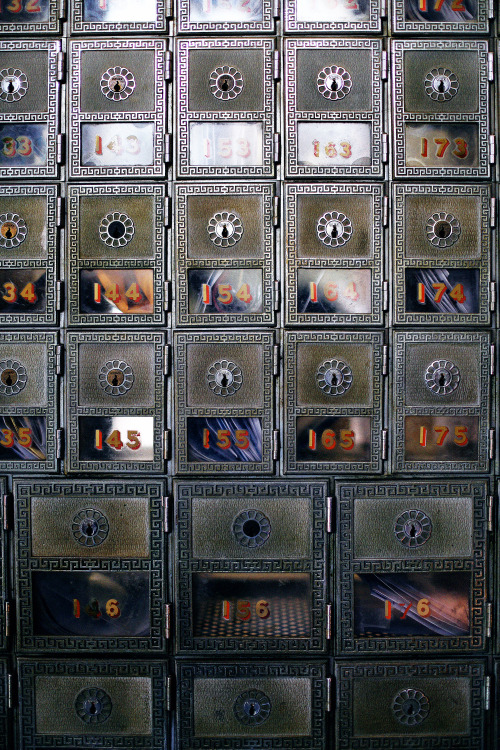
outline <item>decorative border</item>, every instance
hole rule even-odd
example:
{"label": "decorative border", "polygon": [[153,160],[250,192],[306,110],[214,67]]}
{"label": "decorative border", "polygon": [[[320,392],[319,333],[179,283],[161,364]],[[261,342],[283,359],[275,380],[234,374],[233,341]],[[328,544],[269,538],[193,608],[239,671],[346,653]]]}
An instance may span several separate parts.
{"label": "decorative border", "polygon": [[0,42],[0,51],[10,51],[19,53],[25,51],[46,51],[48,59],[47,86],[47,112],[33,112],[9,114],[2,114],[0,118],[2,122],[17,124],[41,123],[47,126],[47,160],[45,166],[37,166],[21,167],[17,166],[0,167],[0,178],[10,179],[17,178],[57,178],[58,174],[57,155],[57,141],[59,118],[59,91],[60,85],[58,81],[57,69],[58,55],[61,50],[61,41],[34,40],[30,41],[12,39],[12,40]]}
{"label": "decorative border", "polygon": [[[451,41],[438,39],[426,40],[391,41],[393,95],[392,109],[393,115],[394,149],[394,175],[398,178],[419,177],[440,178],[484,178],[490,176],[489,152],[489,136],[490,132],[488,96],[488,42],[484,41],[455,39]],[[476,51],[478,56],[478,113],[451,114],[441,113],[432,114],[422,113],[412,113],[405,110],[404,97],[404,53],[411,50],[426,51]],[[478,125],[478,142],[479,154],[477,167],[406,167],[406,156],[405,126],[409,123],[418,123],[427,124],[431,119],[433,123],[448,124],[474,123]]]}
{"label": "decorative border", "polygon": [[[90,331],[88,332],[68,332],[66,340],[67,357],[66,378],[66,416],[67,420],[66,441],[67,471],[96,473],[116,471],[122,474],[127,471],[146,472],[162,472],[163,466],[164,379],[163,366],[165,342],[163,333],[149,331],[117,332],[119,333]],[[150,407],[79,407],[78,399],[79,346],[85,343],[90,344],[129,343],[154,345],[155,364],[154,406]],[[153,416],[154,420],[153,442],[154,456],[153,461],[92,461],[79,459],[79,416],[133,416]]]}
{"label": "decorative border", "polygon": [[60,32],[60,2],[57,0],[48,0],[49,18],[47,21],[37,23],[37,22],[24,23],[20,22],[16,23],[4,23],[0,22],[0,33],[4,32],[9,35],[18,34],[28,35],[35,34],[47,34]]}
{"label": "decorative border", "polygon": [[[393,396],[394,412],[393,453],[393,471],[412,472],[426,472],[434,474],[438,472],[488,472],[490,462],[488,455],[488,436],[490,405],[490,332],[465,331],[451,332],[428,331],[413,333],[394,332],[394,359]],[[478,399],[481,405],[476,407],[455,405],[450,407],[444,406],[407,406],[405,402],[406,396],[406,346],[413,343],[446,344],[458,344],[473,343],[477,345],[480,362],[480,377],[478,385]],[[477,416],[479,420],[478,441],[478,461],[405,461],[405,416],[428,414],[446,416]]]}
{"label": "decorative border", "polygon": [[58,341],[56,332],[49,332],[35,331],[33,332],[11,332],[0,335],[0,348],[3,343],[9,344],[22,343],[27,345],[38,343],[46,344],[47,350],[47,371],[46,375],[47,401],[47,406],[37,406],[29,405],[5,407],[4,411],[12,415],[33,415],[46,417],[46,453],[47,457],[45,461],[10,461],[0,462],[0,471],[5,472],[57,472],[56,441],[58,398],[58,393],[56,369],[56,350]]}
{"label": "decorative border", "polygon": [[[238,664],[234,663],[204,663],[176,662],[177,684],[177,726],[179,750],[203,750],[207,748],[224,749],[229,747],[233,750],[251,749],[256,748],[269,750],[293,748],[300,750],[324,750],[326,731],[326,709],[327,697],[326,662],[320,661],[309,665],[303,662]],[[257,689],[261,678],[286,678],[289,677],[301,677],[311,680],[311,734],[306,737],[265,737],[265,726],[259,729],[258,733],[244,737],[232,737],[230,741],[222,737],[196,738],[194,727],[194,681],[198,678],[222,679],[227,678],[236,679],[240,678],[255,679]]]}
{"label": "decorative border", "polygon": [[251,33],[273,33],[275,29],[275,25],[272,0],[261,0],[263,9],[263,20],[246,22],[242,21],[234,22],[224,22],[220,23],[212,22],[192,22],[189,20],[190,0],[177,0],[177,30],[179,34],[186,33],[206,33],[227,34],[234,33],[238,34]]}
{"label": "decorative border", "polygon": [[[340,750],[392,750],[401,750],[405,748],[416,748],[420,750],[427,750],[438,747],[443,750],[449,750],[457,748],[461,750],[482,750],[484,738],[485,686],[485,663],[477,661],[446,662],[430,660],[411,663],[407,662],[363,663],[350,664],[339,662],[336,665],[337,697],[336,747]],[[384,680],[394,678],[402,678],[410,680],[415,677],[421,678],[470,678],[470,730],[467,736],[462,735],[440,736],[410,734],[406,731],[404,737],[355,737],[354,716],[354,679],[379,679],[382,685]]]}
{"label": "decorative border", "polygon": [[54,185],[32,185],[26,186],[18,185],[0,185],[0,199],[5,196],[20,198],[24,196],[38,196],[42,195],[47,197],[46,218],[45,228],[46,234],[46,245],[47,255],[46,259],[2,259],[1,263],[3,268],[26,270],[32,268],[44,269],[46,273],[46,312],[34,314],[26,313],[16,313],[0,314],[0,320],[6,324],[33,324],[56,325],[57,320],[56,301],[57,251],[57,233],[56,221],[58,186]]}
{"label": "decorative border", "polygon": [[[176,49],[177,77],[177,87],[176,106],[178,133],[177,144],[177,173],[179,177],[204,178],[222,177],[226,178],[237,177],[272,177],[274,173],[273,144],[275,109],[275,84],[273,76],[274,58],[274,43],[272,39],[256,39],[246,38],[230,39],[178,39]],[[216,111],[210,112],[200,111],[193,113],[189,111],[189,52],[197,49],[240,50],[262,50],[264,65],[264,80],[262,81],[264,104],[263,110],[242,111]],[[263,166],[224,166],[202,167],[189,165],[189,129],[191,122],[208,122],[215,123],[220,122],[263,123]]]}
{"label": "decorative border", "polygon": [[[286,321],[288,325],[328,326],[335,325],[379,325],[383,323],[383,302],[382,298],[383,280],[384,237],[383,218],[383,185],[313,183],[315,184],[285,184],[285,253],[286,275],[285,291],[286,309]],[[368,228],[373,234],[373,252],[371,258],[308,258],[301,256],[298,239],[297,210],[298,196],[321,195],[371,195],[373,204],[373,227]],[[371,291],[372,313],[339,314],[333,313],[322,314],[297,312],[297,276],[299,269],[312,269],[370,269],[372,278]]]}
{"label": "decorative border", "polygon": [[155,22],[116,22],[110,23],[89,22],[84,20],[84,0],[73,0],[70,17],[71,31],[72,34],[99,33],[103,33],[116,35],[130,33],[151,33],[166,32],[168,29],[166,0],[156,0],[157,10]]}
{"label": "decorative border", "polygon": [[[167,734],[165,700],[166,667],[163,662],[137,662],[108,660],[90,661],[83,659],[77,661],[61,660],[41,661],[37,659],[20,659],[18,663],[19,677],[19,730],[23,739],[23,750],[38,750],[42,748],[98,747],[107,748],[144,748],[150,750],[163,750],[165,738]],[[152,734],[148,736],[124,735],[113,736],[94,733],[90,734],[84,729],[81,734],[48,735],[36,733],[36,680],[37,676],[50,676],[56,679],[65,676],[87,677],[93,679],[103,676],[126,677],[144,677],[151,678],[152,686]],[[73,701],[75,696],[70,696],[69,700]]]}
{"label": "decorative border", "polygon": [[[163,524],[163,482],[150,480],[134,481],[104,481],[32,480],[14,479],[15,497],[15,541],[17,577],[16,581],[17,625],[18,643],[22,651],[58,653],[72,651],[152,651],[163,650],[165,646],[163,622],[163,613],[165,596],[164,561],[165,550]],[[31,576],[33,570],[108,571],[146,571],[150,575],[151,635],[146,637],[132,637],[39,636],[33,635],[33,622]],[[149,501],[150,537],[150,550],[148,559],[132,559],[117,557],[110,559],[73,558],[69,557],[32,558],[31,500],[33,496],[50,499],[56,496],[78,500],[87,498],[104,499],[125,497],[132,498],[148,497]]]}
{"label": "decorative border", "polygon": [[[151,184],[133,185],[122,185],[109,184],[94,186],[70,186],[68,194],[67,267],[68,281],[67,312],[70,325],[111,325],[115,327],[163,324],[164,316],[165,240],[164,213],[165,188],[161,185]],[[79,253],[80,243],[80,227],[82,216],[80,209],[80,197],[93,195],[104,198],[115,196],[153,196],[155,221],[151,230],[154,240],[154,250],[151,258],[133,258],[107,260],[104,245],[102,258],[81,261]],[[86,314],[80,313],[80,290],[79,271],[86,268],[92,269],[101,267],[123,269],[149,268],[153,266],[154,286],[154,309],[151,315],[138,315]]]}
{"label": "decorative border", "polygon": [[[274,402],[273,350],[274,342],[274,332],[252,331],[245,332],[232,332],[224,333],[208,331],[206,333],[174,332],[174,371],[181,372],[183,377],[174,377],[174,417],[176,428],[174,432],[175,442],[175,472],[181,474],[199,473],[204,474],[228,474],[273,473],[272,443]],[[263,349],[262,391],[263,407],[230,407],[222,405],[221,407],[189,407],[187,402],[189,382],[189,374],[187,370],[187,346],[194,344],[202,345],[211,343],[257,345]],[[207,417],[260,417],[262,421],[262,462],[228,462],[224,463],[188,461],[187,452],[187,419],[194,416]]]}
{"label": "decorative border", "polygon": [[[459,482],[447,481],[422,483],[406,482],[358,483],[357,484],[338,482],[336,486],[338,539],[336,564],[337,622],[336,632],[338,653],[348,656],[363,654],[441,653],[446,652],[484,650],[486,638],[486,617],[487,507],[488,486],[486,481],[465,481]],[[420,636],[363,637],[354,635],[354,592],[353,575],[360,572],[419,572],[448,571],[469,571],[471,577],[470,636],[447,637],[438,635]],[[397,503],[413,499],[434,499],[439,510],[439,500],[447,497],[457,498],[472,497],[473,507],[470,525],[473,533],[471,558],[452,558],[437,554],[432,558],[420,555],[412,558],[408,555],[396,560],[377,560],[357,559],[355,553],[355,535],[354,518],[356,501],[360,499],[390,499]]]}
{"label": "decorative border", "polygon": [[[381,76],[382,72],[382,43],[380,39],[288,39],[284,43],[284,84],[286,125],[285,134],[287,144],[286,169],[286,176],[290,178],[305,177],[333,178],[342,177],[354,177],[375,178],[383,176],[382,148],[383,122],[383,89]],[[372,97],[372,109],[368,111],[349,111],[335,112],[327,110],[303,111],[297,110],[297,66],[296,59],[298,49],[369,49],[372,54],[371,82],[367,79],[362,82],[366,85],[371,85]],[[372,129],[372,161],[370,166],[322,167],[300,166],[298,162],[298,122],[320,122],[324,123],[345,122],[365,122],[370,124]]]}
{"label": "decorative border", "polygon": [[361,21],[301,22],[297,20],[297,0],[283,0],[284,22],[285,34],[308,33],[314,34],[319,33],[323,34],[380,33],[382,26],[380,0],[370,0],[369,16],[369,20],[365,21]]}
{"label": "decorative border", "polygon": [[[165,136],[167,132],[166,111],[167,107],[166,62],[167,40],[135,38],[125,40],[113,41],[107,40],[71,41],[68,54],[69,64],[69,109],[70,113],[68,158],[70,177],[79,179],[91,177],[98,177],[114,179],[121,178],[131,179],[149,177],[163,177],[165,170]],[[137,51],[151,50],[155,51],[155,105],[153,110],[138,112],[82,112],[80,103],[81,85],[81,53],[88,50],[116,50]],[[153,121],[155,128],[152,165],[86,167],[81,165],[81,124],[86,123],[137,123]]]}
{"label": "decorative border", "polygon": [[[342,474],[363,473],[378,473],[382,471],[382,403],[384,387],[382,368],[384,336],[382,331],[358,332],[296,332],[284,331],[284,373],[283,382],[287,389],[282,398],[284,405],[284,444],[283,449],[285,473],[309,473],[313,474],[336,473]],[[297,349],[300,344],[322,344],[330,342],[334,345],[367,344],[373,348],[373,372],[370,378],[373,387],[371,407],[361,406],[324,406],[298,407],[297,402],[298,385],[297,378]],[[371,420],[371,461],[344,462],[336,461],[327,462],[299,461],[296,457],[297,444],[296,419],[299,415],[316,416],[369,416]]]}
{"label": "decorative border", "polygon": [[[489,185],[397,185],[393,185],[393,260],[394,276],[393,315],[396,324],[457,325],[461,324],[476,325],[489,325],[491,316],[489,302],[490,293],[489,284],[491,277],[491,231],[490,226],[491,204],[491,190]],[[481,203],[481,213],[479,238],[481,254],[479,259],[468,260],[460,258],[451,259],[444,257],[440,260],[436,251],[436,258],[407,258],[406,253],[408,236],[406,229],[406,199],[407,195],[434,195],[443,200],[449,196],[468,197],[479,199]],[[406,295],[405,272],[406,268],[417,268],[444,265],[449,268],[465,269],[480,267],[479,292],[479,312],[474,314],[458,313],[406,313]]]}
{"label": "decorative border", "polygon": [[[209,482],[176,483],[176,516],[178,520],[175,543],[175,588],[177,601],[176,626],[179,653],[203,653],[219,654],[223,652],[292,653],[322,652],[326,649],[325,617],[327,592],[326,587],[327,540],[326,535],[326,498],[328,491],[326,482],[290,481],[277,480],[272,482],[219,483]],[[192,636],[192,575],[200,569],[204,571],[235,572],[309,572],[312,580],[311,636],[307,638],[296,638],[276,637],[271,639],[255,638],[238,639],[234,637],[222,638],[202,638]],[[227,499],[236,498],[243,503],[257,499],[275,499],[285,503],[287,498],[307,498],[310,502],[310,538],[312,557],[307,559],[209,560],[195,558],[192,552],[192,540],[193,500],[200,497],[220,499],[222,503]]]}
{"label": "decorative border", "polygon": [[[259,325],[272,324],[274,320],[274,286],[275,272],[274,249],[275,233],[272,220],[273,208],[274,187],[272,183],[248,184],[235,183],[229,184],[177,184],[175,188],[175,223],[173,235],[174,246],[173,253],[175,268],[176,302],[177,325],[198,325],[206,326],[230,324],[235,325]],[[226,196],[229,204],[233,195],[237,196],[252,195],[262,196],[262,217],[264,237],[262,259],[200,259],[188,257],[188,197],[192,195],[205,195]],[[200,268],[217,269],[245,268],[262,270],[263,286],[263,309],[262,313],[246,314],[214,314],[206,315],[189,313],[188,270]]]}
{"label": "decorative border", "polygon": [[392,27],[393,32],[400,34],[427,34],[432,35],[437,34],[441,35],[454,36],[457,34],[471,34],[475,35],[489,32],[489,22],[487,8],[489,3],[478,0],[477,5],[477,22],[461,20],[455,23],[443,20],[439,21],[409,21],[405,19],[405,4],[406,0],[393,0]]}

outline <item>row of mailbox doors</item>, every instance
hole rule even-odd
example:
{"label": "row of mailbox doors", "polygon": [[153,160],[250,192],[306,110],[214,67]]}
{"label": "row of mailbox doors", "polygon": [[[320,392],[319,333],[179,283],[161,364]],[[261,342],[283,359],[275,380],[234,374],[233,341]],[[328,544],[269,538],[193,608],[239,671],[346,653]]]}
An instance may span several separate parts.
{"label": "row of mailbox doors", "polygon": [[[176,662],[175,678],[165,663],[145,661],[71,661],[19,659],[16,664],[18,675],[18,747],[22,750],[37,750],[42,747],[65,747],[148,748],[154,750],[189,750],[210,747],[218,750],[227,747],[314,750],[334,747],[345,750],[375,750],[384,745],[394,750],[406,748],[451,747],[461,750],[485,750],[495,746],[493,727],[485,728],[496,712],[490,706],[491,679],[484,660],[431,660],[414,664],[399,662],[336,662],[334,675],[326,662],[217,663],[197,661]],[[0,660],[0,705],[6,706],[6,665]],[[0,744],[8,715],[6,710],[0,717]],[[500,665],[495,663],[496,676],[500,673]]]}
{"label": "row of mailbox doors", "polygon": [[[66,333],[66,361],[63,375],[63,349],[55,332],[5,333],[0,336],[0,468],[7,472],[56,472],[66,444],[65,467],[66,472],[164,472],[173,446],[173,460],[168,469],[178,474],[274,474],[280,459],[284,473],[381,473],[386,467],[386,459],[391,453],[391,471],[430,472],[457,471],[487,473],[493,466],[495,451],[492,419],[496,398],[491,394],[495,367],[495,347],[490,333],[468,330],[457,332],[394,332],[392,347],[385,345],[383,332],[284,332],[281,347],[272,331],[198,332],[175,332],[173,347],[165,342],[165,333],[139,330],[131,333],[92,331]],[[392,396],[388,395],[389,349],[393,367]],[[66,416],[60,430],[59,395],[63,396]],[[384,410],[393,405],[390,430]],[[276,422],[276,403],[283,404],[281,418]]]}
{"label": "row of mailbox doors", "polygon": [[493,498],[486,480],[335,482],[336,501],[328,495],[329,483],[319,480],[175,481],[175,502],[164,494],[163,480],[71,480],[59,479],[14,479],[13,496],[6,495],[2,518],[15,533],[2,535],[1,575],[0,648],[7,649],[11,636],[16,639],[18,653],[153,653],[198,654],[204,657],[336,654],[343,657],[486,653],[500,642],[493,630],[494,559],[488,534],[494,530]]}
{"label": "row of mailbox doors", "polygon": [[[492,187],[486,184],[392,184],[390,199],[380,183],[174,183],[167,197],[167,186],[148,183],[91,185],[66,185],[63,198],[57,185],[0,185],[0,321],[7,325],[55,325],[63,308],[69,326],[95,326],[164,325],[172,316],[176,326],[275,325],[282,306],[285,325],[318,326],[383,326],[391,304],[390,321],[397,325],[490,325],[495,307],[496,252],[496,201]],[[64,223],[66,241],[60,239]]]}
{"label": "row of mailbox doors", "polygon": [[275,33],[276,21],[282,16],[284,33],[311,33],[348,34],[382,33],[382,18],[389,16],[392,33],[463,34],[486,34],[490,29],[490,22],[494,17],[494,0],[390,0],[389,13],[386,0],[316,0],[312,3],[301,0],[283,0],[281,9],[278,0],[177,0],[174,11],[172,0],[147,0],[138,7],[113,0],[71,0],[67,10],[62,0],[8,0],[0,10],[0,31],[6,35],[61,33],[61,21],[68,17],[70,34],[162,33],[170,30],[169,19],[174,13],[175,33]]}
{"label": "row of mailbox doors", "polygon": [[[176,136],[173,172],[179,177],[201,178],[222,177],[273,177],[280,158],[280,136],[276,122],[283,121],[284,168],[287,178],[324,177],[385,178],[389,155],[388,112],[393,113],[393,173],[396,178],[489,178],[495,158],[495,139],[491,132],[489,104],[495,57],[487,41],[465,39],[392,41],[389,56],[380,39],[285,39],[281,57],[272,38],[176,39],[174,85]],[[172,113],[167,95],[172,69],[169,40],[144,38],[114,41],[108,40],[69,41],[67,54],[62,40],[1,41],[0,55],[0,178],[55,178],[66,155],[58,116],[67,103],[69,177],[78,179],[93,178],[132,179],[142,177],[162,177],[171,158]],[[282,76],[282,114],[277,118],[276,81]],[[386,89],[390,88],[390,109],[386,104]]]}

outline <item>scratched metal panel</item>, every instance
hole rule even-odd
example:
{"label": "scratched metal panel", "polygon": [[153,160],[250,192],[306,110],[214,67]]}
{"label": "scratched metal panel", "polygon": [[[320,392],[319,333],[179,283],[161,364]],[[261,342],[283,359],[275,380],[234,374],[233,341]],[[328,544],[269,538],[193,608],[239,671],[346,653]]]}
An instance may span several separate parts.
{"label": "scratched metal panel", "polygon": [[0,662],[0,747],[8,748],[9,729],[8,724],[9,715],[8,706],[8,687],[7,683],[8,665],[6,661],[2,659]]}
{"label": "scratched metal panel", "polygon": [[286,166],[286,175],[291,178],[312,177],[362,177],[366,179],[383,176],[382,145],[383,113],[383,90],[381,77],[382,57],[382,41],[373,39],[326,39],[286,39],[284,43],[284,74]]}
{"label": "scratched metal panel", "polygon": [[114,326],[160,324],[164,322],[166,264],[164,216],[164,186],[147,184],[70,186],[68,197],[68,313],[70,325],[110,325]]}
{"label": "scratched metal panel", "polygon": [[167,31],[167,0],[142,0],[141,4],[119,0],[72,0],[70,19],[72,34],[106,34],[114,35],[134,33],[157,33]]}
{"label": "scratched metal panel", "polygon": [[73,332],[67,334],[66,403],[66,465],[69,472],[81,471],[94,472],[126,471],[161,472],[163,468],[164,378],[164,333],[141,331],[131,333]]}
{"label": "scratched metal panel", "polygon": [[348,656],[363,654],[441,653],[485,650],[487,633],[487,565],[488,487],[485,481],[463,481],[427,482],[336,483],[338,540],[335,579],[338,653]]}
{"label": "scratched metal panel", "polygon": [[485,178],[490,176],[488,46],[487,41],[457,40],[423,40],[413,41],[392,41],[392,57],[394,152],[394,176],[400,178]]}
{"label": "scratched metal panel", "polygon": [[0,470],[10,472],[39,472],[56,471],[58,466],[56,442],[56,432],[58,421],[58,379],[56,374],[57,346],[57,332],[8,332],[0,335]]}
{"label": "scratched metal panel", "polygon": [[338,706],[336,724],[336,747],[340,750],[374,750],[383,747],[389,750],[401,750],[410,747],[420,750],[434,748],[457,748],[461,750],[483,750],[485,739],[486,707],[485,702],[485,663],[479,660],[441,661],[427,659],[423,661],[353,663],[337,662],[336,667]]}
{"label": "scratched metal panel", "polygon": [[249,33],[274,33],[275,18],[278,14],[273,0],[176,0],[177,4],[177,33],[230,34],[243,35]]}
{"label": "scratched metal panel", "polygon": [[10,0],[0,6],[0,33],[22,35],[60,33],[60,19],[63,14],[61,0]]}
{"label": "scratched metal panel", "polygon": [[490,465],[489,451],[490,403],[490,333],[464,330],[459,332],[394,332],[393,431],[392,438],[393,470],[408,472],[441,472],[445,471],[488,472]]}
{"label": "scratched metal panel", "polygon": [[38,750],[57,747],[78,748],[95,747],[164,750],[168,727],[166,704],[166,665],[160,662],[112,660],[95,661],[86,658],[78,660],[60,660],[20,659],[18,663],[19,685],[19,733],[21,750]]}
{"label": "scratched metal panel", "polygon": [[162,651],[165,647],[164,605],[166,584],[163,520],[163,483],[152,481],[113,481],[15,480],[15,540],[18,648],[24,652],[118,651],[122,654],[137,651]]}
{"label": "scratched metal panel", "polygon": [[285,189],[285,243],[286,283],[285,287],[286,321],[288,325],[362,325],[383,323],[384,234],[383,221],[383,189],[382,185],[317,183],[311,184],[286,184]]}
{"label": "scratched metal panel", "polygon": [[382,413],[384,386],[382,371],[383,359],[383,332],[304,332],[284,333],[284,376],[283,383],[284,425],[283,448],[285,473],[379,473],[382,469]]}
{"label": "scratched metal panel", "polygon": [[341,0],[335,4],[327,0],[284,0],[284,24],[285,33],[294,34],[298,33],[321,34],[380,33],[381,29],[381,9],[379,0]]}
{"label": "scratched metal panel", "polygon": [[319,482],[289,482],[277,480],[272,482],[178,482],[176,486],[176,557],[176,653],[259,653],[323,653],[326,649],[326,607],[329,594],[326,576],[327,554],[326,509],[327,484]]}
{"label": "scratched metal panel", "polygon": [[167,94],[166,40],[135,38],[121,41],[102,40],[72,41],[69,47],[69,171],[72,178],[105,177],[115,179],[124,178],[163,177],[165,169],[165,150]]}
{"label": "scratched metal panel", "polygon": [[58,234],[57,225],[57,205],[58,189],[56,185],[0,185],[0,321],[7,325],[17,324],[26,325],[38,324],[55,325],[57,321],[56,305],[57,253]]}
{"label": "scratched metal panel", "polygon": [[451,36],[458,34],[469,34],[473,35],[488,33],[490,13],[489,8],[490,4],[489,0],[392,0],[392,30],[398,34],[445,34]]}
{"label": "scratched metal panel", "polygon": [[177,52],[177,173],[179,177],[227,178],[272,177],[274,172],[273,143],[275,112],[274,39],[253,38],[211,39],[177,39]]}
{"label": "scratched metal panel", "polygon": [[4,144],[0,152],[0,178],[8,179],[23,178],[53,178],[58,176],[57,155],[57,138],[59,123],[59,106],[58,57],[61,50],[61,42],[44,40],[21,41],[13,39],[9,41],[0,41],[0,144]]}
{"label": "scratched metal panel", "polygon": [[275,239],[274,216],[274,187],[273,183],[229,184],[207,183],[201,184],[177,184],[175,190],[175,229],[173,235],[173,252],[176,270],[176,321],[178,325],[270,325],[274,322]]}
{"label": "scratched metal panel", "polygon": [[285,661],[281,663],[208,663],[177,662],[177,706],[178,750],[200,750],[206,746],[218,750],[229,746],[243,748],[273,749],[290,748],[320,750],[327,747],[326,704],[326,664],[322,661],[311,663]]}
{"label": "scratched metal panel", "polygon": [[[7,598],[7,570],[9,566],[9,560],[7,556],[7,545],[6,536],[4,528],[4,515],[5,509],[2,501],[0,511],[0,650],[4,650],[7,646],[6,629],[5,614],[6,616],[5,605]],[[0,476],[0,495],[2,499],[6,492],[6,480]],[[0,747],[4,729],[0,720]],[[5,716],[7,706],[3,705],[3,711],[0,710],[0,716]],[[0,709],[2,708],[2,698],[0,697]],[[0,665],[0,675],[2,675],[1,671],[2,667]],[[2,689],[0,686],[0,695],[1,697]],[[2,680],[2,676],[0,676],[0,683]]]}

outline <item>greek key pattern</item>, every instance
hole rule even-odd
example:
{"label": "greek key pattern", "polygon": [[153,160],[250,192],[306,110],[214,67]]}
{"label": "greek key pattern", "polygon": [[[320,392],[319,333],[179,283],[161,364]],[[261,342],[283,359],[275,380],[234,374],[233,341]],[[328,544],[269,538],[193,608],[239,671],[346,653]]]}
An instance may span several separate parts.
{"label": "greek key pattern", "polygon": [[327,22],[314,20],[309,22],[301,21],[297,20],[297,2],[300,0],[285,0],[284,4],[285,24],[285,33],[310,33],[333,34],[366,33],[375,33],[380,32],[381,26],[381,12],[380,3],[376,0],[370,0],[369,7],[369,16],[368,20],[332,21]]}
{"label": "greek key pattern", "polygon": [[[491,191],[488,185],[427,185],[393,185],[393,223],[394,313],[395,322],[403,324],[467,324],[488,325],[490,320],[489,301],[489,283],[491,276],[491,265],[490,261],[491,243],[490,219],[491,213]],[[480,204],[480,231],[478,237],[480,258],[470,259],[461,257],[441,259],[437,251],[435,258],[407,258],[408,237],[406,226],[407,195],[436,195],[436,210],[446,211],[446,199],[450,196],[470,197],[471,203],[477,200]],[[422,313],[406,312],[406,295],[405,272],[406,268],[426,268],[433,264],[440,265],[445,264],[447,268],[479,268],[479,312],[462,314],[458,312]]]}
{"label": "greek key pattern", "polygon": [[178,33],[215,33],[219,35],[224,35],[230,33],[237,33],[241,35],[247,33],[272,33],[274,29],[274,24],[272,0],[261,0],[262,6],[262,20],[238,21],[198,22],[190,21],[189,17],[190,13],[190,0],[177,0],[177,27]]}
{"label": "greek key pattern", "polygon": [[455,37],[456,33],[476,35],[489,32],[487,4],[477,3],[475,10],[476,17],[475,20],[468,20],[462,19],[452,22],[446,20],[430,21],[410,21],[405,19],[405,8],[404,4],[393,3],[393,30],[399,34],[419,34],[423,33],[436,34],[440,34]]}
{"label": "greek key pattern", "polygon": [[31,21],[25,23],[21,22],[7,23],[0,21],[0,31],[4,31],[8,34],[37,34],[56,33],[60,31],[59,12],[59,6],[57,0],[48,0],[48,10],[49,16],[47,20],[42,22],[35,22]]}
{"label": "greek key pattern", "polygon": [[102,33],[115,34],[140,32],[145,33],[155,33],[167,31],[167,10],[165,0],[156,0],[156,18],[154,22],[148,21],[134,21],[105,23],[93,22],[84,20],[84,0],[74,0],[70,17],[72,33]]}

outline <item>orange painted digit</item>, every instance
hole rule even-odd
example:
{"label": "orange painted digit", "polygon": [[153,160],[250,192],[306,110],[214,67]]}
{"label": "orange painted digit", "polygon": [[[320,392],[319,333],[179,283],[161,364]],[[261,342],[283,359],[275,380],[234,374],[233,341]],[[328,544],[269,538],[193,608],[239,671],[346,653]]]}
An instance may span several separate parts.
{"label": "orange painted digit", "polygon": [[461,138],[458,138],[454,140],[456,147],[451,153],[458,158],[463,159],[468,156],[468,146],[465,140]]}
{"label": "orange painted digit", "polygon": [[450,145],[450,141],[445,138],[435,138],[434,141],[438,148],[436,154],[438,158],[443,158],[447,149]]}
{"label": "orange painted digit", "polygon": [[441,301],[443,296],[447,289],[446,284],[442,283],[436,283],[432,285],[433,289],[437,290],[437,292],[435,296],[434,295],[434,300],[439,304]]}
{"label": "orange painted digit", "polygon": [[436,442],[437,446],[442,446],[446,437],[449,433],[449,429],[445,426],[439,426],[435,428],[435,432],[439,433],[438,434],[438,438]]}
{"label": "orange painted digit", "polygon": [[17,298],[17,289],[15,285],[11,282],[7,282],[3,284],[3,286],[7,293],[3,295],[2,299],[7,302],[11,303],[16,302]]}

